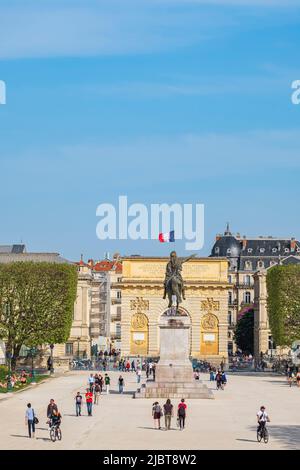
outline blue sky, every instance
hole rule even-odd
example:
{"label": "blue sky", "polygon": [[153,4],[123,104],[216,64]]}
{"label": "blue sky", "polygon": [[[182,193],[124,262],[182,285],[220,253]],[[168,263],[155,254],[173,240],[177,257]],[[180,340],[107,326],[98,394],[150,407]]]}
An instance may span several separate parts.
{"label": "blue sky", "polygon": [[[171,245],[162,245],[157,241],[101,241],[96,238],[96,207],[103,202],[116,203],[119,195],[126,194],[130,203],[205,203],[205,245],[200,255],[208,255],[216,233],[224,230],[226,222],[230,221],[232,230],[249,235],[300,236],[298,209],[300,190],[300,107],[291,103],[291,82],[300,78],[299,42],[300,36],[300,0],[88,0],[0,0],[0,79],[6,82],[8,103],[0,106],[1,220],[0,244],[24,241],[31,251],[57,251],[69,259],[79,259],[81,252],[86,257],[101,258],[105,251],[162,255],[167,254]],[[185,254],[183,242],[176,242],[175,247],[181,254]]]}

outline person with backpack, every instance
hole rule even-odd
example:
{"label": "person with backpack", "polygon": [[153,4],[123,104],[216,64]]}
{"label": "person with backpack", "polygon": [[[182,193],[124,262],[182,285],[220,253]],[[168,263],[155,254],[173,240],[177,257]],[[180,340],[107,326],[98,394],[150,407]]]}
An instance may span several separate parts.
{"label": "person with backpack", "polygon": [[165,419],[165,428],[166,430],[170,430],[171,426],[171,419],[173,416],[174,415],[173,410],[173,406],[170,399],[167,399],[166,403],[163,406],[164,413]]}
{"label": "person with backpack", "polygon": [[223,389],[222,380],[222,375],[220,371],[218,371],[215,378],[217,386],[217,390],[222,389]]}
{"label": "person with backpack", "polygon": [[227,383],[227,378],[224,370],[221,375],[221,382],[224,389]]}
{"label": "person with backpack", "polygon": [[28,403],[25,415],[25,425],[29,426],[28,427],[28,432],[29,438],[35,438],[35,423],[36,425],[38,421],[35,415],[34,409],[32,408],[31,403]]}
{"label": "person with backpack", "polygon": [[181,401],[178,406],[177,416],[178,418],[180,430],[183,430],[185,426],[186,414],[187,406],[185,403],[184,397],[183,399],[182,397]]}
{"label": "person with backpack", "polygon": [[75,397],[76,414],[76,416],[81,416],[81,412],[82,400],[83,399],[80,393],[81,392],[77,392],[77,393]]}
{"label": "person with backpack", "polygon": [[152,414],[154,421],[154,428],[157,429],[161,429],[160,419],[161,419],[163,412],[162,414],[162,409],[158,402],[157,401],[153,403],[152,408]]}
{"label": "person with backpack", "polygon": [[94,404],[99,404],[99,399],[101,392],[101,387],[99,382],[97,382],[94,387]]}

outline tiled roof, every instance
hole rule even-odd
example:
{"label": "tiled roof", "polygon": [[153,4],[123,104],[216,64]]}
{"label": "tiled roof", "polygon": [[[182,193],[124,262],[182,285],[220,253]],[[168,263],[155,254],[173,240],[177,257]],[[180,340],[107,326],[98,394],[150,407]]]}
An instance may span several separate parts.
{"label": "tiled roof", "polygon": [[19,253],[21,254],[13,253],[6,253],[0,252],[0,263],[5,263],[25,261],[40,262],[66,263],[70,263],[69,261],[63,258],[57,253]]}
{"label": "tiled roof", "polygon": [[98,262],[93,266],[93,270],[97,272],[104,271],[111,271],[115,265],[115,272],[117,273],[121,273],[122,271],[122,263],[108,260],[103,260],[99,262]]}
{"label": "tiled roof", "polygon": [[17,254],[26,252],[26,248],[24,244],[15,244],[11,245],[0,245],[0,253],[13,253]]}

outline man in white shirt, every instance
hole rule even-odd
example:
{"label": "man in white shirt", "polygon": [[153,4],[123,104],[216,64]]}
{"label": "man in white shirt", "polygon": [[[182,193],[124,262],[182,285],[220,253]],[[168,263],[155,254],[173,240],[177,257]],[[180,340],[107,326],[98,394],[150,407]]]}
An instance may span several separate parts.
{"label": "man in white shirt", "polygon": [[261,406],[259,412],[258,410],[257,417],[258,427],[257,432],[259,432],[265,427],[266,423],[266,422],[270,422],[269,416],[265,410],[266,410],[265,406]]}

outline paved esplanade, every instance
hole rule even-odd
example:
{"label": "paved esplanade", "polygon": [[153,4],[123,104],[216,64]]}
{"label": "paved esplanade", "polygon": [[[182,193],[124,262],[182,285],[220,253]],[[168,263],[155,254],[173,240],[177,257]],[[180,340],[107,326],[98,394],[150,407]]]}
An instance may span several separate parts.
{"label": "paved esplanade", "polygon": [[[296,386],[289,388],[284,377],[229,376],[229,383],[225,391],[214,392],[216,400],[188,400],[188,410],[187,427],[183,432],[179,431],[173,418],[171,432],[154,430],[151,412],[152,400],[139,399],[135,400],[128,394],[121,395],[117,394],[117,381],[119,373],[110,373],[112,380],[112,393],[108,396],[102,394],[98,407],[94,405],[93,416],[88,418],[85,405],[83,409],[83,417],[75,417],[74,396],[79,389],[83,395],[87,384],[88,372],[72,372],[60,378],[50,379],[45,383],[18,394],[7,400],[0,400],[0,449],[136,449],[140,448],[155,449],[274,449],[300,448],[300,390]],[[63,416],[62,428],[63,441],[52,443],[49,439],[49,433],[46,423],[46,407],[51,397],[55,399]],[[265,404],[271,416],[269,444],[257,444],[256,439],[255,415],[261,404]],[[30,400],[40,420],[36,433],[36,439],[28,439],[24,417],[26,405]],[[136,379],[134,373],[124,373],[126,392],[136,390]],[[203,379],[207,380],[207,375],[201,374]],[[178,400],[172,400],[176,406]]]}

